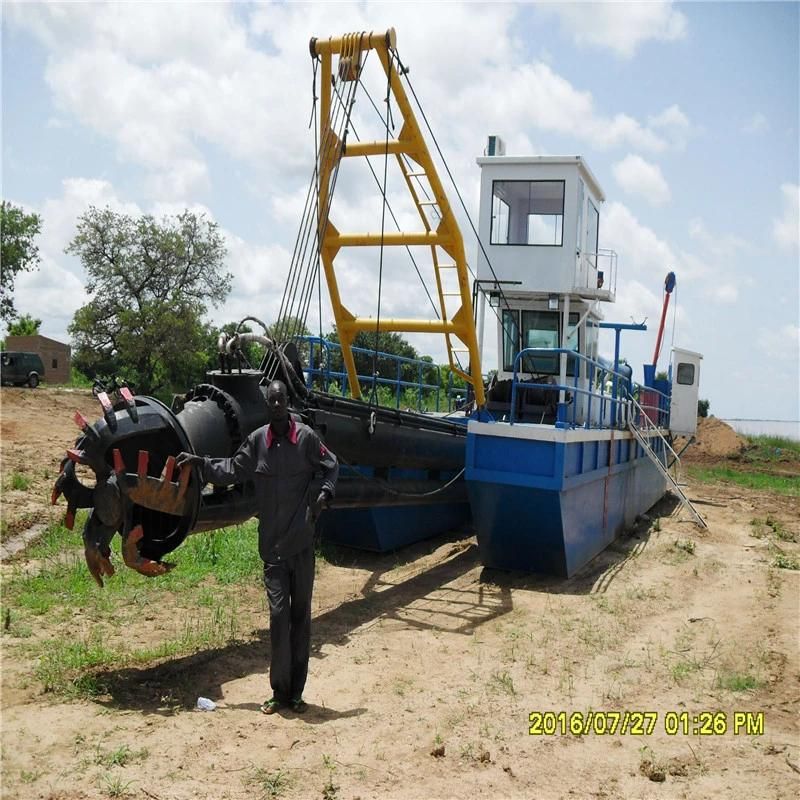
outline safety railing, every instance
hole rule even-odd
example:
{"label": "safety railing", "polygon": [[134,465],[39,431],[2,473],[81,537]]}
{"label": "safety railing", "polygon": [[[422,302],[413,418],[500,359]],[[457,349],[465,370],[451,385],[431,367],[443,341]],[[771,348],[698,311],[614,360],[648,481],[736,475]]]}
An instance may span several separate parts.
{"label": "safety railing", "polygon": [[603,289],[612,295],[616,294],[617,268],[618,255],[614,250],[600,248],[597,252],[586,252],[581,254],[576,267],[576,288]]}
{"label": "safety railing", "polygon": [[[442,384],[440,366],[432,362],[386,353],[358,347],[351,347],[353,354],[362,354],[380,361],[393,363],[396,372],[393,378],[378,375],[374,379],[378,385],[394,387],[395,407],[399,409],[401,405],[401,398],[407,388],[416,391],[418,411],[422,411],[426,392],[434,394],[435,411],[440,411],[440,394],[447,393],[449,411],[453,402],[454,389],[452,385],[452,372],[447,390]],[[305,370],[307,385],[311,386],[315,378],[318,379],[324,391],[329,391],[332,383],[336,382],[344,395],[348,390],[348,376],[343,364],[332,366],[332,356],[341,353],[341,345],[320,337],[306,336],[301,338],[309,346],[308,365]],[[417,370],[417,381],[407,380],[403,375],[404,369],[409,367]],[[373,376],[358,374],[358,380],[369,388],[372,384]],[[424,376],[435,372],[437,384],[425,382]]]}
{"label": "safety railing", "polygon": [[[514,361],[509,418],[511,424],[517,423],[519,390],[539,390],[555,409],[555,426],[562,428],[627,428],[629,421],[640,424],[640,414],[659,427],[666,427],[669,413],[669,398],[661,392],[632,382],[627,374],[568,348],[525,348],[517,354]],[[559,357],[563,354],[571,361],[574,374],[566,383],[551,382],[545,383],[520,380],[520,365],[525,358],[546,357]],[[630,401],[636,399],[635,405]]]}

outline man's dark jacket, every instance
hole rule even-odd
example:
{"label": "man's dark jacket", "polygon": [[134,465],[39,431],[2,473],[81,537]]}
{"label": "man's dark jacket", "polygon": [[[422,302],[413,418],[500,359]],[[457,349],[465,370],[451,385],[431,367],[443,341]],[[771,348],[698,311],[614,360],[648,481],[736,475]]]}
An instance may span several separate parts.
{"label": "man's dark jacket", "polygon": [[322,489],[333,497],[338,476],[338,463],[336,457],[321,441],[316,433],[308,426],[291,419],[288,434],[282,437],[273,435],[269,425],[262,426],[251,433],[231,458],[223,459],[206,458],[202,470],[204,481],[217,485],[228,485],[253,480],[259,509],[259,552],[263,561],[273,563],[298,553],[313,544],[314,522],[309,508],[311,500],[311,483],[316,472],[321,470],[323,477]]}

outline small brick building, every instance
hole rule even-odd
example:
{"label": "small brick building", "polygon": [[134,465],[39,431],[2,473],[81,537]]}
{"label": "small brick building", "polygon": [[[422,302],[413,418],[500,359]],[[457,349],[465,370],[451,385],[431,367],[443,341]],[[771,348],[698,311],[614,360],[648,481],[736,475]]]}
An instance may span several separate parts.
{"label": "small brick building", "polygon": [[38,354],[42,359],[45,371],[44,380],[51,384],[66,383],[70,380],[71,364],[71,346],[41,335],[37,334],[25,336],[7,336],[5,340],[5,347],[6,351],[30,352]]}

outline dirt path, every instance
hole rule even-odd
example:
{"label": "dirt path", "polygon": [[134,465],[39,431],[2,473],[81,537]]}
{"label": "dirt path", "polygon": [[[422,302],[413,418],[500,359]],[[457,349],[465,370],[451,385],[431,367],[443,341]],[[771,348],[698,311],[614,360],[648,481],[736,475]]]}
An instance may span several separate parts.
{"label": "dirt path", "polygon": [[[691,485],[689,493],[708,520],[709,530],[701,532],[667,499],[654,512],[657,519],[616,544],[570,581],[492,572],[481,567],[473,539],[428,542],[402,557],[361,555],[342,563],[321,563],[315,594],[315,617],[307,715],[262,716],[257,707],[267,694],[264,600],[256,586],[243,591],[239,606],[250,610],[255,627],[247,640],[147,668],[120,669],[103,675],[110,692],[93,702],[64,702],[42,694],[21,641],[5,635],[2,680],[2,798],[95,798],[126,795],[138,798],[461,798],[465,797],[610,798],[796,797],[800,786],[800,656],[798,652],[800,573],[776,568],[771,540],[753,537],[752,519],[770,517],[800,539],[798,500],[731,488]],[[656,714],[651,734],[528,735],[530,712],[594,712],[594,725],[614,719],[597,712],[641,711]],[[145,608],[127,631],[130,636],[154,627],[153,619],[183,611]],[[716,712],[719,735],[696,735],[695,715]],[[741,723],[763,721],[763,733],[733,730],[736,712],[751,712]],[[190,710],[199,694],[219,703],[214,713]],[[128,764],[119,767],[97,757],[126,749]],[[69,623],[77,633],[85,623],[77,606]],[[781,541],[781,549],[797,557],[799,544]],[[673,736],[664,731],[668,720],[682,728]]]}
{"label": "dirt path", "polygon": [[0,476],[3,492],[1,540],[11,539],[34,524],[44,524],[63,517],[64,509],[50,507],[51,490],[66,449],[73,445],[80,432],[73,419],[76,410],[80,410],[90,421],[101,415],[98,403],[88,390],[52,389],[41,387],[36,389],[3,387],[0,391]]}

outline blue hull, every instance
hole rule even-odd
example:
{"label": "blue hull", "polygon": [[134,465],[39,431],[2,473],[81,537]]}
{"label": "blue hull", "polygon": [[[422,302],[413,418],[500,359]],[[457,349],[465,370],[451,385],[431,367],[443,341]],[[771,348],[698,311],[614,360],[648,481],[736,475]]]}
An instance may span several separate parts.
{"label": "blue hull", "polygon": [[391,551],[440,534],[453,532],[467,525],[470,519],[470,507],[468,503],[451,503],[449,504],[329,510],[321,518],[322,534],[328,541],[359,549],[380,552]]}
{"label": "blue hull", "polygon": [[641,514],[664,496],[665,484],[663,476],[633,439],[626,437],[609,441],[607,430],[597,432],[597,439],[569,440],[569,433],[554,434],[528,429],[529,439],[490,434],[484,426],[484,431],[468,433],[466,477],[481,558],[484,565],[505,570],[518,570],[570,577],[604,549]]}
{"label": "blue hull", "polygon": [[[373,505],[364,507],[329,509],[320,518],[321,534],[325,539],[334,543],[363,550],[382,552],[391,551],[441,534],[452,533],[468,525],[471,517],[469,502],[462,487],[457,502],[451,492],[449,502],[442,496],[443,502],[436,502],[436,498],[429,497],[419,504],[408,498],[406,505]],[[429,471],[391,468],[383,479],[399,488],[402,480],[430,480]],[[342,469],[345,474],[354,472],[368,477],[374,476],[375,470],[370,467],[356,467],[348,466]],[[437,473],[442,485],[455,476],[456,472]]]}

